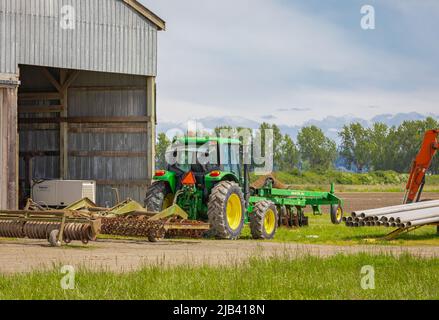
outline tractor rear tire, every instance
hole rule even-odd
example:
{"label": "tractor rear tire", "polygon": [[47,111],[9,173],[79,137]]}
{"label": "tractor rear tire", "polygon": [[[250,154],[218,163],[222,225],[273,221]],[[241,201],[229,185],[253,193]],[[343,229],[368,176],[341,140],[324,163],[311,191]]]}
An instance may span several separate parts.
{"label": "tractor rear tire", "polygon": [[255,239],[272,239],[277,231],[278,214],[276,206],[273,202],[266,200],[255,203],[257,204],[254,207],[253,211],[250,215],[250,225],[252,237]]}
{"label": "tractor rear tire", "polygon": [[173,194],[170,187],[168,183],[164,181],[157,181],[147,188],[146,195],[144,202],[145,208],[149,211],[156,212],[160,212],[165,209],[171,205],[170,200],[173,199]]}
{"label": "tractor rear tire", "polygon": [[237,183],[229,181],[221,181],[213,188],[209,197],[208,208],[208,217],[211,228],[211,232],[216,238],[234,240],[239,238],[245,222],[245,210],[244,197],[240,187]]}
{"label": "tractor rear tire", "polygon": [[339,224],[342,222],[343,216],[343,210],[341,206],[339,205],[331,205],[330,208],[330,212],[331,222],[334,224]]}

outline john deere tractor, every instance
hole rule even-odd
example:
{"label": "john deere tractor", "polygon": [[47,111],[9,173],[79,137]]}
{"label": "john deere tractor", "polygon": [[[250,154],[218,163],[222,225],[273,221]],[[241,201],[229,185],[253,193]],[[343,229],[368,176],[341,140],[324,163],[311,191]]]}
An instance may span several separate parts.
{"label": "john deere tractor", "polygon": [[311,192],[300,190],[275,189],[270,179],[257,189],[250,187],[249,176],[249,166],[242,163],[242,146],[239,139],[211,137],[182,137],[173,143],[174,148],[165,155],[168,161],[167,167],[156,171],[153,178],[155,182],[146,191],[145,205],[148,211],[161,212],[173,205],[177,205],[187,213],[188,219],[206,221],[210,224],[210,234],[218,238],[227,239],[235,239],[239,238],[245,223],[249,223],[252,237],[256,239],[272,239],[281,220],[289,219],[292,226],[293,217],[301,223],[304,218],[303,208],[307,205],[311,205],[314,213],[320,213],[320,205],[325,204],[331,205],[331,213],[336,224],[342,220],[341,200],[335,196],[332,187],[330,192]]}

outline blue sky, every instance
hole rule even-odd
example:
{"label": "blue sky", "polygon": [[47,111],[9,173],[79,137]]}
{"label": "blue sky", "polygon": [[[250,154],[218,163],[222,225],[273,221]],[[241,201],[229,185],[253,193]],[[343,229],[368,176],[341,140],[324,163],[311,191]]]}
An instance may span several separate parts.
{"label": "blue sky", "polygon": [[[159,33],[158,94],[158,120],[181,122],[189,119],[212,116],[239,116],[258,121],[269,120],[282,125],[296,125],[311,119],[321,119],[330,115],[340,116],[351,115],[368,119],[378,114],[404,112],[439,113],[439,20],[439,0],[393,0],[371,1],[341,0],[308,0],[304,1],[280,0],[140,0],[150,9],[167,21],[167,31]],[[366,31],[360,27],[361,7],[366,4],[374,6],[376,29]]]}

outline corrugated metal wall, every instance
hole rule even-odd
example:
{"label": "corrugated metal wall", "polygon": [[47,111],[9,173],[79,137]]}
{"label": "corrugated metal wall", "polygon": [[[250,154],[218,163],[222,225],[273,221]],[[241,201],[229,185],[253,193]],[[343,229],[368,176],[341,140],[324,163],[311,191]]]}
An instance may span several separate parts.
{"label": "corrugated metal wall", "polygon": [[[75,152],[85,151],[94,152],[113,152],[120,155],[106,156],[69,156],[69,179],[93,179],[97,181],[97,198],[100,205],[111,205],[115,203],[113,187],[118,187],[122,199],[130,197],[143,203],[147,178],[147,145],[146,124],[122,124],[101,126],[95,124],[86,126],[82,124],[70,124],[68,151]],[[82,72],[69,90],[68,97],[69,117],[113,117],[146,116],[147,107],[146,100],[146,77],[86,72]],[[138,153],[138,156],[123,156],[129,154]],[[98,82],[100,88],[95,87]],[[108,90],[102,90],[105,86]],[[119,88],[115,90],[110,87]]]}
{"label": "corrugated metal wall", "polygon": [[[112,188],[118,188],[122,200],[129,197],[143,203],[144,196],[148,181],[147,160],[149,156],[147,152],[147,122],[125,123],[90,123],[68,123],[68,179],[97,180],[97,203],[102,206],[112,206],[116,201],[115,194]],[[142,76],[104,73],[82,71],[68,90],[68,118],[88,117],[109,119],[116,117],[145,117],[147,113],[147,84],[146,77]],[[33,157],[33,177],[40,179],[60,178],[59,152],[60,132],[59,123],[27,124],[20,123],[19,127],[20,131],[20,152],[52,151],[56,154]],[[22,82],[21,91],[49,91],[51,86],[41,73],[41,68],[22,65]],[[57,118],[57,114],[40,113],[36,114],[21,113],[19,118]],[[20,178],[25,179],[24,160],[20,159]],[[31,102],[47,104],[47,101]],[[42,81],[35,81],[39,76]]]}
{"label": "corrugated metal wall", "polygon": [[[130,74],[156,76],[157,27],[119,0],[0,0],[0,73],[18,73],[18,64],[36,65],[65,68]],[[63,17],[61,10],[63,6],[72,6],[75,11],[75,30],[61,28],[61,21]]]}
{"label": "corrugated metal wall", "polygon": [[[19,150],[21,154],[19,165],[20,169],[20,179],[24,179],[24,161],[23,154],[35,151],[45,152],[52,151],[53,155],[40,155],[33,158],[32,176],[37,179],[43,178],[48,179],[59,178],[60,169],[59,166],[59,155],[60,137],[58,124],[45,125],[43,130],[37,127],[27,126],[21,126],[19,133]],[[52,86],[46,78],[42,74],[39,68],[26,66],[22,66],[20,79],[21,83],[19,90],[27,92],[30,91],[53,91]],[[53,113],[20,113],[18,118],[54,118],[58,116]],[[51,104],[56,103],[56,101],[23,101],[19,99],[18,104],[32,106],[32,105]]]}

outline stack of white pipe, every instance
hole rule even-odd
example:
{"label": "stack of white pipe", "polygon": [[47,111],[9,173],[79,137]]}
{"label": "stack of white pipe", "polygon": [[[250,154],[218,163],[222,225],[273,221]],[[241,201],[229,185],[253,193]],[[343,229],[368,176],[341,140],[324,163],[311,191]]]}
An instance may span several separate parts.
{"label": "stack of white pipe", "polygon": [[415,203],[373,209],[356,211],[352,212],[351,216],[343,218],[347,227],[374,226],[379,226],[405,228],[430,224],[439,223],[439,200],[433,200],[431,201],[427,201]]}

